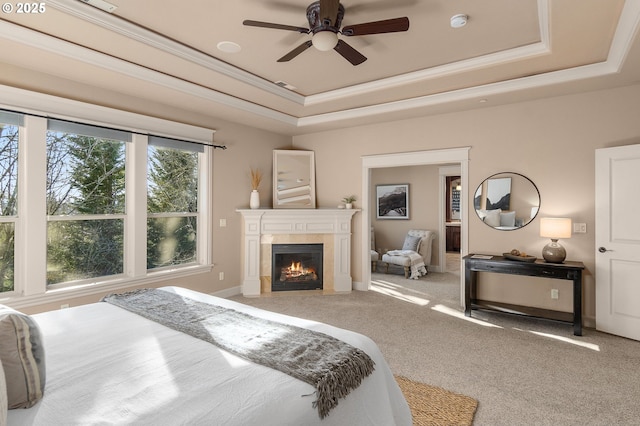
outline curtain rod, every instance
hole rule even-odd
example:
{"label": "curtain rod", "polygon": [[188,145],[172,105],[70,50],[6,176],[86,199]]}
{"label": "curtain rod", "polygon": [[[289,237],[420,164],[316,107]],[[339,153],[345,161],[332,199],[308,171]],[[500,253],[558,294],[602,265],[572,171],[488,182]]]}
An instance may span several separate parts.
{"label": "curtain rod", "polygon": [[88,125],[109,130],[124,131],[139,135],[149,136],[153,136],[176,141],[192,143],[211,147],[215,149],[220,149],[225,150],[228,148],[224,145],[219,145],[215,144],[189,140],[148,133],[125,129],[93,124],[89,124],[84,122],[59,118],[52,116],[41,115],[37,114],[0,108],[0,111],[31,116],[48,119],[52,119],[77,124]]}

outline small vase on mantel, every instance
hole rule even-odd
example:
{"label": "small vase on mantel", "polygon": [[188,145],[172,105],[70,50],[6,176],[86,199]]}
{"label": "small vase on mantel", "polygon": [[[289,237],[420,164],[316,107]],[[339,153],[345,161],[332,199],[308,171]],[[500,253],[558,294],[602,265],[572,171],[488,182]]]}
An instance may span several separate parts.
{"label": "small vase on mantel", "polygon": [[249,205],[251,209],[257,209],[260,207],[260,203],[259,192],[256,190],[252,190],[251,194],[250,195],[250,201]]}

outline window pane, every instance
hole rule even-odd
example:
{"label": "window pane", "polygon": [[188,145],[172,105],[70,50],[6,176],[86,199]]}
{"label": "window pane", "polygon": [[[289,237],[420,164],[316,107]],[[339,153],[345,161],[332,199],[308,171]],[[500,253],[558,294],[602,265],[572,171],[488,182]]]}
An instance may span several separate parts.
{"label": "window pane", "polygon": [[149,146],[148,151],[148,213],[184,212],[197,212],[198,154],[194,152]]}
{"label": "window pane", "polygon": [[5,216],[13,216],[17,215],[17,187],[18,165],[18,140],[19,128],[14,125],[9,125],[0,123],[0,215]]}
{"label": "window pane", "polygon": [[124,219],[105,219],[101,220],[56,221],[48,223],[47,266],[47,284],[51,284],[97,277],[114,275],[123,273],[123,261]]}
{"label": "window pane", "polygon": [[197,242],[196,237],[197,217],[190,217],[173,217],[151,218],[147,219],[147,268],[150,269],[167,266],[196,262],[196,252]]}
{"label": "window pane", "polygon": [[80,135],[47,131],[47,215],[115,214],[125,212],[125,142]]}
{"label": "window pane", "polygon": [[149,216],[147,222],[147,268],[152,269],[160,267],[196,262],[197,232],[197,215],[184,216],[185,213],[197,213],[198,177],[198,152],[150,145],[148,149],[148,212]]}
{"label": "window pane", "polygon": [[15,227],[13,223],[0,223],[0,292],[11,291],[14,289],[14,243]]}

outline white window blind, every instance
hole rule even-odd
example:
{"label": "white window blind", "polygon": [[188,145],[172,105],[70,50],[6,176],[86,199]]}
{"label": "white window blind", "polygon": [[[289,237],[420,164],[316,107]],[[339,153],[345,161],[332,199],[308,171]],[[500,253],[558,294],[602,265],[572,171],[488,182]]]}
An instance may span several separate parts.
{"label": "white window blind", "polygon": [[19,126],[24,126],[24,119],[22,114],[15,113],[6,111],[0,111],[0,123]]}
{"label": "white window blind", "polygon": [[131,133],[126,131],[104,127],[100,127],[68,121],[52,119],[48,119],[48,129],[51,131],[80,135],[127,142],[132,142],[132,137]]}
{"label": "white window blind", "polygon": [[154,146],[159,147],[176,149],[194,152],[204,152],[204,146],[203,144],[186,141],[182,140],[166,138],[157,136],[150,135],[148,140],[148,144]]}

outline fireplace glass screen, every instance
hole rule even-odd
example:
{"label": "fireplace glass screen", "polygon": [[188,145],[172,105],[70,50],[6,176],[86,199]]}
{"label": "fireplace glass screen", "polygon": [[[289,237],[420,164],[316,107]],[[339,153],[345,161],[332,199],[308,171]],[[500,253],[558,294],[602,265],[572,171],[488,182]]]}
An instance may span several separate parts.
{"label": "fireplace glass screen", "polygon": [[323,244],[273,244],[272,249],[272,291],[307,290],[323,289],[322,269],[323,263]]}

